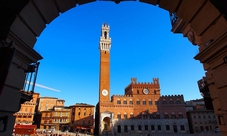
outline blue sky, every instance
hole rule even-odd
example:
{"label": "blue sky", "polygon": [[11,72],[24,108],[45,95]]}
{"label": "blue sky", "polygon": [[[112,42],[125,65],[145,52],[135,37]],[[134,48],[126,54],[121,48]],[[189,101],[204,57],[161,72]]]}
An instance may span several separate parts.
{"label": "blue sky", "polygon": [[40,61],[40,66],[36,83],[59,90],[59,92],[39,87],[35,87],[35,92],[39,92],[42,97],[46,96],[55,97],[65,100],[65,105],[68,106],[78,103],[86,103],[94,105],[98,102],[99,76],[99,62],[100,56],[98,48],[99,44],[99,40],[101,33],[101,25],[105,22],[110,25],[110,36],[112,40],[110,64],[110,88],[110,94],[123,94],[125,87],[129,84],[132,77],[136,77],[139,82],[152,82],[152,78],[159,78],[161,90],[161,95],[174,95],[183,94],[185,100],[197,99],[201,98],[198,88],[197,81],[205,75],[202,64],[197,60],[192,59],[198,52],[198,46],[194,46],[181,34],[173,34],[171,31],[170,17],[168,12],[156,6],[151,6],[147,4],[138,2],[123,2],[116,4],[113,2],[102,2],[100,1],[78,6],[62,14],[50,23],[38,38],[36,43],[34,49],[43,56],[44,59]]}

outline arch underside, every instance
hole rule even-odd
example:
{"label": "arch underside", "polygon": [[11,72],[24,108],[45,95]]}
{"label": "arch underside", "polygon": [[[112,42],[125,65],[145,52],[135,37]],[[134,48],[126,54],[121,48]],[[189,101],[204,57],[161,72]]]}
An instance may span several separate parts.
{"label": "arch underside", "polygon": [[[218,124],[221,130],[223,135],[227,134],[226,124],[227,122],[227,101],[225,97],[227,94],[227,37],[227,24],[226,20],[227,12],[227,4],[226,0],[146,0],[138,0],[140,2],[159,7],[166,10],[171,13],[174,13],[175,21],[172,20],[172,33],[182,33],[183,37],[187,37],[192,44],[199,46],[199,53],[194,58],[203,63],[204,70],[206,71],[207,82],[209,86],[209,89],[214,107],[215,112],[218,116],[219,120]],[[36,41],[48,24],[61,14],[72,8],[88,3],[95,2],[95,0],[15,0],[0,0],[0,46],[15,48],[17,51],[10,66],[9,73],[6,79],[4,88],[0,97],[0,103],[14,103],[11,107],[4,105],[0,105],[0,111],[4,110],[8,117],[19,110],[21,97],[19,90],[22,88],[24,81],[25,73],[20,69],[26,69],[29,64],[36,62],[43,58],[33,48]],[[6,115],[0,112],[0,117]],[[124,2],[116,0],[115,3]]]}
{"label": "arch underside", "polygon": [[[3,15],[3,21],[1,25],[5,27],[0,28],[1,32],[0,39],[5,40],[12,35],[17,37],[20,41],[32,48],[34,45],[37,39],[45,28],[47,23],[48,24],[62,13],[63,13],[72,8],[83,5],[88,3],[95,2],[95,0],[66,0],[68,1],[60,0],[34,0],[30,1],[26,0],[22,0],[19,2],[16,0],[10,0],[7,2],[0,2],[7,6],[0,9],[2,14],[8,11],[8,15]],[[200,36],[204,33],[209,25],[213,25],[213,21],[218,18],[221,14],[214,6],[210,1],[204,0],[197,1],[195,0],[188,0],[184,1],[180,0],[141,0],[138,2],[146,3],[154,6],[158,6],[172,13],[176,13],[177,16],[186,24],[190,23],[190,27],[194,30],[197,35]],[[198,20],[202,19],[206,18],[206,23],[200,23]],[[202,17],[204,11],[210,16]],[[215,39],[215,37],[209,37],[209,39]],[[197,13],[201,10],[201,15]],[[203,39],[208,41],[207,38]],[[213,8],[215,10],[209,10]]]}

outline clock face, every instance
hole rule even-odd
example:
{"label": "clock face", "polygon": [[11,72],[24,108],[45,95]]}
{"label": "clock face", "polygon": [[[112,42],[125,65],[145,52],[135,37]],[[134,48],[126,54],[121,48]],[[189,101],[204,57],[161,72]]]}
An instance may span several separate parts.
{"label": "clock face", "polygon": [[107,96],[108,94],[108,92],[105,88],[103,91],[102,89],[102,94],[103,96]]}
{"label": "clock face", "polygon": [[143,91],[144,94],[149,94],[149,90],[146,88],[144,88]]}

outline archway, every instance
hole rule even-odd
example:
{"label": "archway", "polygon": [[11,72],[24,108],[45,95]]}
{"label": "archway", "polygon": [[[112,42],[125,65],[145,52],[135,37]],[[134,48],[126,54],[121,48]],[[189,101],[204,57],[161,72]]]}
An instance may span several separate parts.
{"label": "archway", "polygon": [[177,133],[178,132],[177,125],[173,125],[173,129],[174,133]]}
{"label": "archway", "polygon": [[[92,2],[93,1],[80,0],[82,1],[62,1],[58,0],[54,1],[32,1],[24,0],[19,2],[15,0],[6,1],[2,1],[0,4],[3,5],[1,9],[1,16],[3,21],[1,23],[0,33],[1,41],[1,46],[8,47],[12,47],[18,49],[13,59],[13,63],[12,64],[9,58],[10,67],[1,67],[5,73],[5,71],[9,71],[8,75],[4,73],[4,77],[1,83],[2,87],[5,87],[1,91],[0,103],[15,103],[10,107],[5,107],[7,106],[2,104],[0,108],[6,110],[1,116],[5,120],[4,116],[12,117],[12,112],[18,111],[20,104],[20,99],[26,99],[21,101],[23,102],[30,98],[21,98],[21,94],[18,90],[22,88],[25,75],[19,68],[25,69],[30,64],[43,58],[33,50],[34,43],[45,27],[45,24],[49,24],[53,19],[57,17],[59,12],[64,12],[71,8],[75,7],[77,3],[79,5]],[[183,33],[184,36],[188,36],[189,40],[194,44],[199,45],[200,53],[194,57],[204,65],[204,69],[207,71],[206,75],[208,78],[208,83],[216,114],[217,114],[219,119],[218,122],[222,126],[226,124],[226,120],[224,117],[226,114],[226,101],[224,97],[226,94],[226,85],[227,87],[226,78],[226,64],[227,60],[226,47],[226,33],[227,29],[225,17],[226,12],[223,7],[224,3],[206,0],[202,1],[183,1],[177,0],[173,2],[164,0],[156,1],[142,0],[139,2],[144,2],[152,5],[156,5],[171,12],[175,12],[179,18],[178,26],[174,26],[172,31],[175,33]],[[7,124],[8,127],[12,127],[12,124]],[[227,130],[222,127],[222,131]],[[20,75],[19,78],[14,75]],[[20,65],[16,62],[22,63]],[[117,4],[120,1],[116,1]],[[7,12],[7,15],[3,14]],[[209,16],[205,15],[209,14]]]}
{"label": "archway", "polygon": [[103,129],[104,133],[106,131],[111,131],[110,124],[110,118],[108,117],[106,117],[103,119],[103,123],[102,123],[104,126],[103,125]]}
{"label": "archway", "polygon": [[117,132],[120,133],[121,133],[121,125],[118,125],[117,128]]}

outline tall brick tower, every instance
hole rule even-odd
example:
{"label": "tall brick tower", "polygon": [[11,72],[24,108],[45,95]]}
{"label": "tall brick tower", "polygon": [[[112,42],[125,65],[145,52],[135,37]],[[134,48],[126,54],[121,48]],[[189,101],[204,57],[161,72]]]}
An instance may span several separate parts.
{"label": "tall brick tower", "polygon": [[110,55],[111,41],[111,37],[110,39],[109,34],[110,26],[105,23],[102,26],[100,41],[99,45],[100,55],[100,70],[99,93],[99,102],[105,102],[109,101],[110,97]]}
{"label": "tall brick tower", "polygon": [[[108,112],[109,111],[105,108],[104,108],[106,104],[112,104],[110,101],[110,53],[111,43],[111,39],[109,36],[110,26],[105,23],[102,26],[101,30],[101,34],[99,46],[100,54],[100,66],[99,85],[99,101],[96,106],[95,121],[95,132],[94,130],[95,135],[102,135],[102,131],[105,130],[105,132],[107,132],[111,130],[110,124],[112,117],[112,113]],[[104,117],[108,117],[106,118],[104,120]]]}

